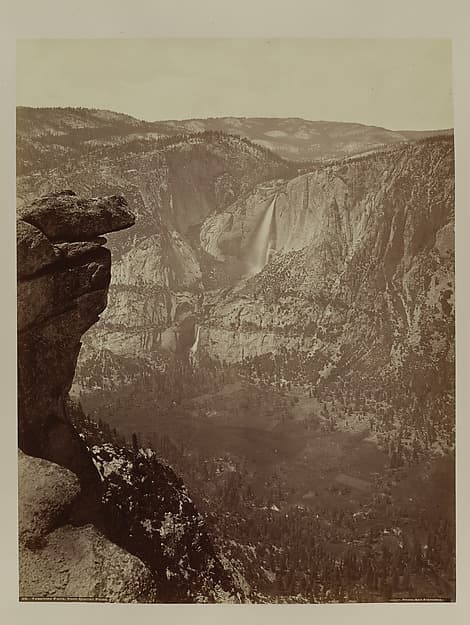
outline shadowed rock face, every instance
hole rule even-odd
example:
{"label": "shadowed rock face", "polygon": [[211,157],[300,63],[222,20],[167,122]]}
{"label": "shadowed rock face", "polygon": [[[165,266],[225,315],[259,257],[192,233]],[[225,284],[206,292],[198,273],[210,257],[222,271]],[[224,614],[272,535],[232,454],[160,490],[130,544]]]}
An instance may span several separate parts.
{"label": "shadowed rock face", "polygon": [[17,242],[18,282],[17,288],[18,324],[19,446],[26,453],[54,461],[74,471],[82,478],[96,479],[96,472],[81,440],[75,432],[65,416],[64,401],[72,382],[83,333],[95,323],[106,306],[111,264],[110,252],[101,246],[107,240],[97,237],[101,234],[131,226],[135,220],[123,197],[116,196],[87,200],[68,191],[44,196],[21,210],[17,224]]}

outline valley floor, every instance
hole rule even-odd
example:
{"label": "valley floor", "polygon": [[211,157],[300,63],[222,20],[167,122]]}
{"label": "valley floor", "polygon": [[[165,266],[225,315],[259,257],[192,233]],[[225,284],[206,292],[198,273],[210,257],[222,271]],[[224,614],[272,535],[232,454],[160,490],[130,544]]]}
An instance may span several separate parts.
{"label": "valley floor", "polygon": [[454,599],[455,559],[453,555],[454,534],[453,453],[396,456],[389,439],[377,427],[373,407],[345,410],[337,403],[313,396],[310,390],[290,385],[282,390],[271,384],[250,381],[229,370],[213,389],[182,396],[163,410],[156,405],[151,393],[132,394],[132,385],[117,392],[97,391],[80,395],[82,403],[89,415],[101,418],[129,438],[136,432],[141,446],[151,446],[182,475],[224,556],[250,586],[252,600],[265,602],[370,601],[421,599],[450,601]]}

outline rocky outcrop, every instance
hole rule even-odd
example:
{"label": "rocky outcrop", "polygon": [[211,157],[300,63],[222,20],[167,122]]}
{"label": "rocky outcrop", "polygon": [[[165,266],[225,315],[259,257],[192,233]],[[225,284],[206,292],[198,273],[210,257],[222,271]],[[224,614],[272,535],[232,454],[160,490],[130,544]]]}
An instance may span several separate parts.
{"label": "rocky outcrop", "polygon": [[54,463],[26,455],[19,450],[18,458],[19,510],[18,508],[19,540],[21,545],[32,548],[47,534],[52,531],[61,517],[65,517],[80,493],[80,485],[78,477],[70,471]]}
{"label": "rocky outcrop", "polygon": [[154,602],[158,596],[150,570],[137,558],[108,540],[90,524],[79,528],[67,525],[59,528],[48,536],[42,549],[20,553],[20,597],[24,600],[30,598],[81,600],[93,600],[103,602]]}
{"label": "rocky outcrop", "polygon": [[131,226],[135,220],[123,197],[82,200],[69,191],[44,197],[21,211],[17,223],[18,302],[18,349],[19,539],[20,598],[52,598],[101,599],[107,601],[151,601],[156,599],[155,578],[142,561],[111,542],[91,524],[74,527],[67,523],[73,519],[94,518],[100,495],[100,479],[87,447],[67,417],[65,403],[74,374],[82,334],[95,322],[106,305],[107,290],[110,279],[110,253],[101,247],[106,239],[95,239],[99,234]]}
{"label": "rocky outcrop", "polygon": [[[96,321],[106,305],[111,263],[109,251],[101,246],[106,240],[95,238],[107,230],[118,230],[132,225],[135,221],[123,197],[114,196],[86,201],[68,191],[43,197],[20,211],[17,228],[18,268],[17,302],[18,308],[18,373],[19,401],[18,405],[19,445],[24,452],[56,462],[92,480],[95,473],[82,442],[72,429],[65,415],[64,401],[72,382],[83,333]],[[54,245],[59,240],[68,242]]]}
{"label": "rocky outcrop", "polygon": [[63,523],[80,493],[79,479],[72,472],[51,462],[25,455],[20,450],[18,460],[19,484],[19,593],[22,600],[43,598],[114,601],[125,602],[152,601],[156,599],[155,580],[148,568],[137,558],[111,542],[91,524],[78,527]]}
{"label": "rocky outcrop", "polygon": [[35,200],[29,205],[23,208],[18,212],[21,219],[42,231],[50,241],[86,241],[91,240],[102,234],[131,227],[135,222],[135,216],[128,210],[126,200],[121,196],[85,199],[77,197],[73,191],[62,191],[58,193],[53,193]]}
{"label": "rocky outcrop", "polygon": [[219,601],[232,602],[241,599],[241,593],[222,566],[207,535],[203,518],[196,508],[184,484],[169,467],[164,465],[152,450],[129,450],[107,443],[91,446],[92,457],[101,477],[103,486],[103,509],[111,537],[118,541],[123,534],[127,536],[127,545],[132,552],[141,554],[157,577],[160,601],[180,602],[197,601],[207,602]]}

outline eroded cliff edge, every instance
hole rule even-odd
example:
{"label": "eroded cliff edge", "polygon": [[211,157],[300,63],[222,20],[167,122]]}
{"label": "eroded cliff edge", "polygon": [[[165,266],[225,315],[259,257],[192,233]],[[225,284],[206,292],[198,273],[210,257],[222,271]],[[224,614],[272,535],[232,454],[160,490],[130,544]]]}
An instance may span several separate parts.
{"label": "eroded cliff edge", "polygon": [[68,191],[40,198],[20,211],[17,227],[18,379],[19,394],[18,399],[19,445],[23,452],[53,461],[91,479],[96,472],[81,440],[70,424],[65,413],[65,400],[72,382],[83,333],[95,323],[106,306],[111,264],[110,252],[102,246],[106,241],[100,234],[129,227],[134,224],[135,219],[122,196],[85,200]]}
{"label": "eroded cliff edge", "polygon": [[20,210],[17,223],[19,513],[20,598],[50,598],[99,599],[105,601],[208,601],[233,598],[233,589],[214,552],[203,523],[182,482],[148,450],[126,449],[101,439],[97,445],[96,434],[79,407],[71,405],[68,393],[72,382],[83,333],[95,323],[106,306],[111,264],[110,251],[103,247],[106,240],[100,235],[133,226],[135,219],[123,196],[83,199],[68,190],[43,196]]}

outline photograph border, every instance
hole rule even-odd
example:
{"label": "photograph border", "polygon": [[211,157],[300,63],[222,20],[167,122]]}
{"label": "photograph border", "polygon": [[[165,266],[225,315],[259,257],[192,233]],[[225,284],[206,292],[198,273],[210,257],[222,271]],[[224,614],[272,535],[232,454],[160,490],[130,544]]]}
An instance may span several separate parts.
{"label": "photograph border", "polygon": [[[470,295],[465,269],[469,261],[468,239],[470,218],[466,204],[470,161],[469,155],[470,137],[470,40],[469,36],[470,4],[464,0],[396,0],[387,3],[376,0],[292,0],[287,3],[265,0],[209,0],[151,1],[135,0],[126,4],[105,0],[83,0],[79,3],[65,3],[58,0],[44,0],[40,3],[23,0],[10,0],[1,23],[1,78],[2,90],[0,123],[3,137],[0,168],[0,188],[3,202],[2,255],[2,287],[4,296],[1,371],[4,431],[1,474],[3,499],[1,589],[4,622],[46,624],[105,623],[126,623],[134,617],[144,624],[158,618],[185,623],[219,622],[222,617],[228,624],[243,619],[253,623],[265,619],[271,623],[284,622],[286,617],[300,621],[315,619],[321,624],[346,622],[351,625],[369,620],[392,623],[399,619],[404,623],[463,623],[469,616],[469,538],[465,528],[470,527],[469,508],[467,496],[470,462],[468,458],[469,426],[465,413],[470,397],[468,379],[470,337],[467,318]],[[455,604],[438,603],[342,604],[236,606],[87,604],[42,602],[22,603],[18,602],[17,535],[16,367],[15,184],[15,39],[37,37],[65,38],[72,37],[355,37],[428,37],[451,38],[453,43],[454,117],[456,165],[456,296],[457,412],[457,600]]]}

